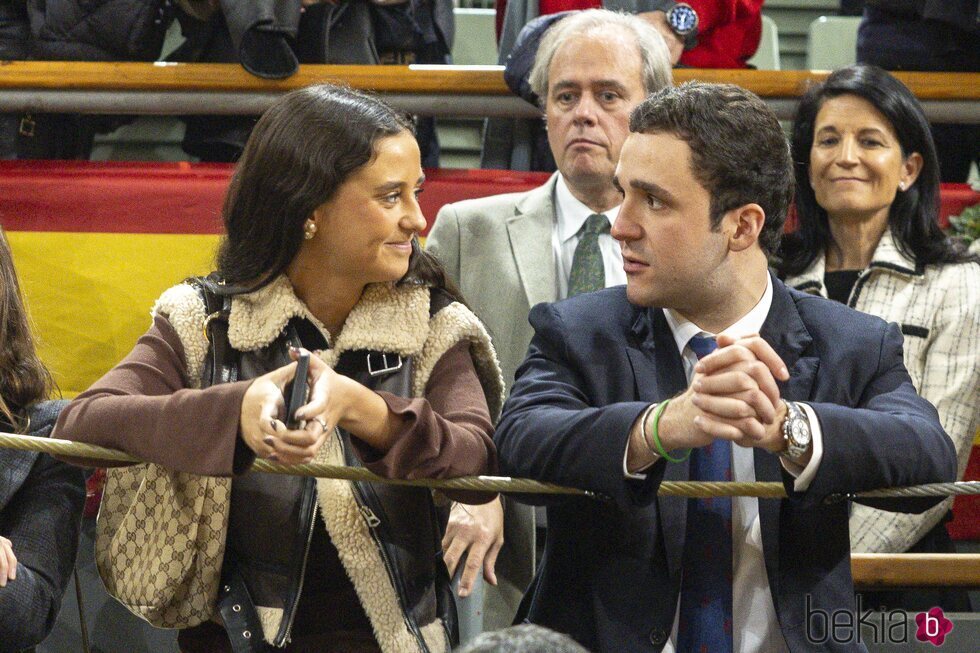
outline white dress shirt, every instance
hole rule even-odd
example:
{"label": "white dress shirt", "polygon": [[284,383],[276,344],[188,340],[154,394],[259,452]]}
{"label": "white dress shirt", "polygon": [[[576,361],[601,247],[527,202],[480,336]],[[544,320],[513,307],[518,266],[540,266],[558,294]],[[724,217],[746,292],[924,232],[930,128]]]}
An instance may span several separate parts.
{"label": "white dress shirt", "polygon": [[[580,239],[578,234],[588,217],[596,212],[591,209],[573,196],[561,174],[559,173],[555,188],[556,222],[552,231],[552,242],[556,263],[557,299],[566,299],[568,292],[568,285],[575,249]],[[598,241],[604,265],[606,287],[625,284],[626,280],[621,249],[619,243],[608,233],[599,234]],[[602,213],[608,218],[611,226],[619,212],[619,206]]]}
{"label": "white dress shirt", "polygon": [[[733,653],[786,653],[788,649],[778,624],[765,566],[757,497],[732,497],[733,576]],[[670,309],[663,310],[683,362],[688,383],[692,380],[697,357],[687,344],[694,335],[713,336]],[[807,404],[799,404],[810,420],[814,453],[805,469],[781,459],[785,469],[795,477],[794,490],[804,491],[813,479],[822,458],[822,436],[816,416]],[[760,331],[771,307],[773,290],[771,279],[767,276],[767,286],[760,300],[746,315],[720,333],[739,337]],[[735,445],[731,447],[733,480],[737,482],[755,482],[754,449]],[[676,617],[670,641],[665,645],[664,653],[673,653],[677,635]],[[627,474],[630,478],[643,478],[643,475]]]}

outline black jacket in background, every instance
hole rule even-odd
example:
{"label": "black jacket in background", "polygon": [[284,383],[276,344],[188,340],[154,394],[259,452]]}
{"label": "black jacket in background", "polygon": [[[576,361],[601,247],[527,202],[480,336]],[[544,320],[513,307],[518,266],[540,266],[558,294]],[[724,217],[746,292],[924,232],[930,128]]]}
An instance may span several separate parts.
{"label": "black jacket in background", "polygon": [[[61,606],[62,597],[74,568],[85,496],[84,471],[39,453],[0,448],[0,535],[10,539],[18,561],[17,578],[0,589],[0,653],[33,647],[42,641],[53,627]],[[50,401],[38,404],[31,412],[30,435],[48,437],[60,410],[68,402]],[[3,430],[9,431],[9,425],[3,424]]]}

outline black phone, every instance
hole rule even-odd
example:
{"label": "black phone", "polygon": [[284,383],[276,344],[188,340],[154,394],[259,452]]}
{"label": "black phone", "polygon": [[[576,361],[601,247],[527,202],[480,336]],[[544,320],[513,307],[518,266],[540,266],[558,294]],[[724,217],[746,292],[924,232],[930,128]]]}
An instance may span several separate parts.
{"label": "black phone", "polygon": [[295,414],[298,409],[306,403],[308,388],[307,378],[309,366],[309,353],[305,352],[298,357],[296,371],[294,379],[290,386],[288,393],[289,397],[288,401],[286,425],[288,429],[293,430],[300,428],[300,422],[296,419]]}

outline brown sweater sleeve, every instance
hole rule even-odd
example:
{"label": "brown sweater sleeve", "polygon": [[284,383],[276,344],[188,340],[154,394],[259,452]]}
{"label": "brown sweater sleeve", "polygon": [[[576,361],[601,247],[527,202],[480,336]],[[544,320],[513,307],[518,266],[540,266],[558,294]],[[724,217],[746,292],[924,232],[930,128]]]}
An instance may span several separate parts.
{"label": "brown sweater sleeve", "polygon": [[378,392],[392,412],[406,419],[406,425],[389,451],[383,455],[356,438],[351,438],[357,453],[368,469],[381,476],[403,478],[448,478],[460,476],[497,473],[496,451],[492,440],[493,428],[485,397],[470,355],[468,342],[463,341],[451,348],[437,361],[422,398],[404,398],[385,392]]}
{"label": "brown sweater sleeve", "polygon": [[[190,388],[184,352],[178,336],[166,317],[156,316],[150,328],[139,340],[127,357],[68,405],[61,413],[52,436],[122,450],[140,459],[181,471],[204,475],[226,476],[242,471],[243,463],[251,463],[250,457],[239,454],[236,467],[236,452],[242,399],[252,380],[213,386],[202,390]],[[68,462],[91,465],[94,461],[73,459]]]}

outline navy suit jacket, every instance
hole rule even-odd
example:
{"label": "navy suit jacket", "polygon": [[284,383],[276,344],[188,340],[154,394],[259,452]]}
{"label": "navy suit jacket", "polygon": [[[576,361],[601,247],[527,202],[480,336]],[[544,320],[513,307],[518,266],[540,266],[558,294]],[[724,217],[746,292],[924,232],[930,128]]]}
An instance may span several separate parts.
{"label": "navy suit jacket", "polygon": [[[687,499],[655,496],[661,480],[688,480],[688,463],[656,462],[643,481],[624,478],[623,461],[631,426],[647,405],[683,392],[687,384],[682,362],[662,310],[631,305],[622,286],[535,307],[529,315],[535,334],[495,434],[503,473],[587,489],[610,498],[604,502],[581,498],[553,500],[548,505],[548,535],[542,562],[518,616],[568,634],[595,651],[660,651],[670,633],[678,600]],[[864,650],[863,644],[809,643],[805,631],[807,596],[811,610],[855,609],[849,554],[847,493],[876,488],[955,480],[956,455],[933,407],[917,395],[902,361],[902,335],[897,327],[834,302],[793,291],[774,278],[773,303],[760,334],[786,362],[791,378],[778,386],[784,399],[809,402],[821,423],[824,451],[817,474],[805,493],[796,493],[777,456],[757,448],[754,453],[756,479],[784,482],[790,499],[758,501],[765,562],[780,628],[791,651]],[[875,500],[875,507],[911,512],[923,511],[938,500]]]}

